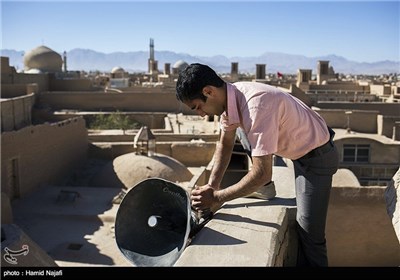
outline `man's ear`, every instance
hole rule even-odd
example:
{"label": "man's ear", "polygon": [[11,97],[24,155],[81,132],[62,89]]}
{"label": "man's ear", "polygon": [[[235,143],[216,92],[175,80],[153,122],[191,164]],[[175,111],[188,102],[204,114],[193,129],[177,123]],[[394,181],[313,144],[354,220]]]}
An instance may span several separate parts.
{"label": "man's ear", "polygon": [[203,92],[203,95],[207,97],[207,98],[211,96],[213,93],[213,88],[210,86],[205,86],[203,89],[202,94]]}

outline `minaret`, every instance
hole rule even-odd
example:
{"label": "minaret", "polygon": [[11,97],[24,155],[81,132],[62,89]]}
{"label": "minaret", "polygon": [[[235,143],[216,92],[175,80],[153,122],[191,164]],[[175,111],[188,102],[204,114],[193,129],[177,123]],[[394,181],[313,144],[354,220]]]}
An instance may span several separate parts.
{"label": "minaret", "polygon": [[154,52],[154,41],[151,37],[150,40],[150,56],[148,60],[148,73],[153,74],[153,73],[158,72],[157,65],[157,61],[155,61]]}
{"label": "minaret", "polygon": [[154,41],[151,37],[150,39],[150,60],[153,60],[154,62]]}
{"label": "minaret", "polygon": [[63,64],[64,72],[67,72],[67,54],[65,50],[63,53]]}

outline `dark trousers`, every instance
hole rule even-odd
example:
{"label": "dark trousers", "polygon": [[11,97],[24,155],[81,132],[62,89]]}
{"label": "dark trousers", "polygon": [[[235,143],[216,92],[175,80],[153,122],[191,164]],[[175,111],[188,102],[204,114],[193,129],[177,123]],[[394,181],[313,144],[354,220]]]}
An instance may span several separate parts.
{"label": "dark trousers", "polygon": [[[333,174],[337,172],[339,160],[339,155],[333,141],[334,133],[329,127],[331,137],[329,142],[330,148],[319,149],[297,160],[293,160],[295,172],[296,200],[297,208],[296,223],[299,241],[299,245],[297,266],[328,266],[327,250],[326,246],[325,231],[326,220]],[[238,128],[236,132],[237,136],[246,152],[251,156],[251,147],[247,137],[242,129]]]}
{"label": "dark trousers", "polygon": [[339,157],[337,149],[332,140],[331,141],[332,148],[324,153],[310,158],[305,157],[294,161],[297,211],[296,220],[299,241],[298,246],[299,246],[297,266],[328,266],[327,250],[326,246],[325,231],[326,220],[333,174],[337,171],[338,167]]}

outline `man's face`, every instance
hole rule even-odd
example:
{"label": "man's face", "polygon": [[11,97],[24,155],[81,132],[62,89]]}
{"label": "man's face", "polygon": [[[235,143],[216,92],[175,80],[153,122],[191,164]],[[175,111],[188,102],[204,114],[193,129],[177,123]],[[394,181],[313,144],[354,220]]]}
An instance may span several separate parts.
{"label": "man's face", "polygon": [[224,112],[224,108],[217,101],[213,96],[208,96],[208,97],[204,103],[204,101],[200,99],[196,99],[188,101],[186,101],[183,103],[193,110],[199,115],[203,117],[207,115],[210,116],[216,115],[220,115]]}

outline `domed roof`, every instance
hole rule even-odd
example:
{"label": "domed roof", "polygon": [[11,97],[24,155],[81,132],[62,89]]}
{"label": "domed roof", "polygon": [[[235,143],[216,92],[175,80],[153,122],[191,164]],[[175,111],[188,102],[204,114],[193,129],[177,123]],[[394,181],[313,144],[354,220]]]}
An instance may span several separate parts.
{"label": "domed roof", "polygon": [[113,74],[119,73],[123,73],[125,72],[123,68],[118,66],[117,66],[115,67],[111,70],[112,75]]}
{"label": "domed roof", "polygon": [[355,186],[360,186],[360,184],[357,178],[351,170],[345,168],[341,168],[337,170],[337,172],[333,175],[332,182],[332,186],[338,187],[341,186],[348,186],[346,187]]}
{"label": "domed roof", "polygon": [[31,68],[31,69],[25,71],[22,73],[31,74],[42,74],[43,72],[39,69],[35,68]]}
{"label": "domed roof", "polygon": [[179,69],[179,71],[180,71],[184,70],[188,65],[189,67],[189,64],[182,60],[178,60],[173,66],[173,68]]}
{"label": "domed roof", "polygon": [[91,186],[105,187],[130,188],[145,179],[155,177],[162,178],[174,182],[182,182],[189,181],[193,176],[189,170],[180,162],[168,156],[160,154],[150,157],[133,153],[128,153],[118,157],[104,166],[92,179],[90,183]]}
{"label": "domed roof", "polygon": [[56,52],[45,46],[40,46],[28,52],[24,56],[24,66],[26,72],[32,69],[37,69],[43,72],[61,72],[62,68],[62,60],[61,55]]}

